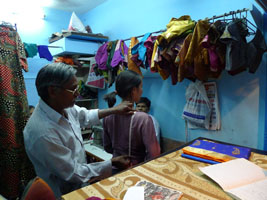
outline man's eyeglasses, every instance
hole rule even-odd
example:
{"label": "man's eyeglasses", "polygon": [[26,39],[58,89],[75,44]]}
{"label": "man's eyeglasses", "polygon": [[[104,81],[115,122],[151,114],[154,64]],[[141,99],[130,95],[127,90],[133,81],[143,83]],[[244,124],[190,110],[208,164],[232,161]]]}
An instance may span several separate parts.
{"label": "man's eyeglasses", "polygon": [[78,85],[74,90],[66,89],[64,87],[65,90],[73,94],[73,95],[78,91],[79,87]]}

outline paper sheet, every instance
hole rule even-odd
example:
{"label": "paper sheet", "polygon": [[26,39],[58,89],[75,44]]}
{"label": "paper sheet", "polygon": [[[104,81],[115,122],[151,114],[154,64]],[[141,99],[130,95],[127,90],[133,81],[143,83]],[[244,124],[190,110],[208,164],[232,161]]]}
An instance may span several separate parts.
{"label": "paper sheet", "polygon": [[144,187],[140,186],[135,186],[128,188],[128,189],[123,199],[124,200],[144,200]]}
{"label": "paper sheet", "polygon": [[265,175],[263,171],[260,167],[249,161],[243,158],[239,158],[241,159],[237,159],[222,163],[200,168],[201,171],[210,177],[215,181],[225,190],[227,190],[242,186],[265,178]]}
{"label": "paper sheet", "polygon": [[237,159],[222,163],[200,168],[203,173],[207,175],[215,181],[227,192],[243,200],[267,200],[267,178],[264,173],[263,169],[251,162],[243,158],[239,158],[241,159]]}

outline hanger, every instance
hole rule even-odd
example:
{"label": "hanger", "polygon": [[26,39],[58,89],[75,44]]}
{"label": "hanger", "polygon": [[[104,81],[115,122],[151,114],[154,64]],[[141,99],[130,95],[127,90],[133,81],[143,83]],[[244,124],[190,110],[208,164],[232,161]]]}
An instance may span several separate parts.
{"label": "hanger", "polygon": [[[17,27],[15,23],[13,26],[10,22],[2,21],[1,20],[0,27],[6,27],[10,29],[10,31],[17,31]],[[9,32],[7,31],[1,30],[1,32]]]}

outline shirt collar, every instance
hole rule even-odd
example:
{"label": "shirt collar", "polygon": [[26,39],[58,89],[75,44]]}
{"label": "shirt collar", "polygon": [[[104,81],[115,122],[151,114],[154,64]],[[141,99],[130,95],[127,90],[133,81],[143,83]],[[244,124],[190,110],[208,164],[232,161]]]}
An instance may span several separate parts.
{"label": "shirt collar", "polygon": [[47,104],[41,99],[40,98],[39,103],[40,109],[44,112],[45,112],[48,117],[52,120],[58,122],[63,116],[56,111]]}

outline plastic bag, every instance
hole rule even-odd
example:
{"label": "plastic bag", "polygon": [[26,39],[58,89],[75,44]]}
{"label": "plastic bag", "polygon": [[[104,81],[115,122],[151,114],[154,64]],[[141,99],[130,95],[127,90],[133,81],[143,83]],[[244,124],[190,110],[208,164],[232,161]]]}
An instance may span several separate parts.
{"label": "plastic bag", "polygon": [[209,125],[211,110],[211,105],[206,93],[206,91],[204,85],[199,81],[194,82],[196,83],[190,83],[186,91],[186,104],[183,111],[182,117],[190,123],[196,127],[209,129]]}
{"label": "plastic bag", "polygon": [[87,33],[86,29],[82,22],[80,20],[75,13],[76,12],[73,12],[71,17],[69,25],[68,30],[76,31],[80,32]]}

